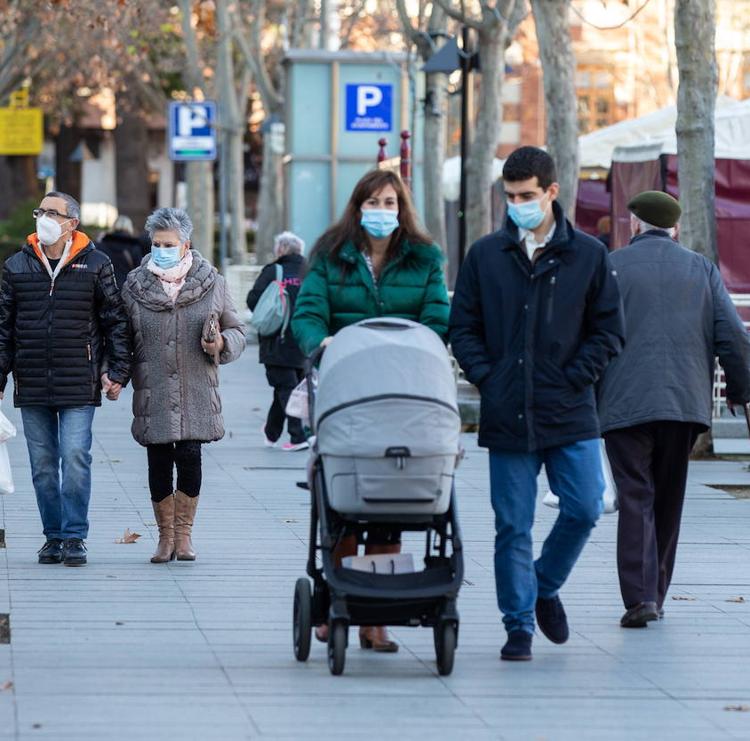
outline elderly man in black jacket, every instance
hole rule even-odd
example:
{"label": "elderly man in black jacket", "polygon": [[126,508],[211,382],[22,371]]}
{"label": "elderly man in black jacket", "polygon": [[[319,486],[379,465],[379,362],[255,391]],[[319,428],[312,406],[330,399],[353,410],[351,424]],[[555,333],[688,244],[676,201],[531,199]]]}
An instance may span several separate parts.
{"label": "elderly man in black jacket", "polygon": [[[80,217],[79,203],[66,193],[49,192],[35,211],[36,232],[29,236],[23,249],[5,262],[0,285],[0,399],[11,371],[14,377],[14,403],[21,411],[31,465],[32,476],[46,540],[39,553],[39,563],[64,563],[68,566],[81,566],[87,562],[85,542],[88,532],[88,509],[91,487],[91,428],[95,406],[100,405],[102,386],[110,399],[116,399],[129,376],[130,356],[127,321],[118,292],[111,263],[77,227]],[[109,368],[102,373],[104,359]]]}
{"label": "elderly man in black jacket", "polygon": [[[498,604],[509,636],[500,657],[507,660],[530,660],[535,613],[541,631],[555,643],[565,643],[569,634],[567,619],[558,592],[576,562],[602,510],[603,480],[594,386],[610,359],[621,350],[624,331],[620,295],[604,244],[572,228],[556,200],[559,190],[554,163],[548,153],[533,147],[523,147],[510,154],[502,172],[509,212],[505,228],[474,243],[460,271],[452,304],[450,336],[453,351],[468,380],[479,387],[481,398],[479,444],[490,449],[490,486],[496,526],[495,571]],[[537,493],[537,477],[543,464],[561,511],[536,563],[533,559],[531,534]]]}
{"label": "elderly man in black jacket", "polygon": [[611,259],[618,273],[624,304],[627,330],[625,351],[605,370],[599,391],[600,419],[618,492],[619,508],[617,558],[621,592],[626,611],[621,620],[622,627],[643,627],[660,616],[674,566],[690,453],[698,434],[711,426],[713,361],[717,355],[726,373],[729,409],[750,401],[750,342],[715,265],[702,256],[683,248],[676,240],[680,208],[678,202],[666,193],[651,191],[637,195],[630,203],[632,239],[628,247],[615,252]]}

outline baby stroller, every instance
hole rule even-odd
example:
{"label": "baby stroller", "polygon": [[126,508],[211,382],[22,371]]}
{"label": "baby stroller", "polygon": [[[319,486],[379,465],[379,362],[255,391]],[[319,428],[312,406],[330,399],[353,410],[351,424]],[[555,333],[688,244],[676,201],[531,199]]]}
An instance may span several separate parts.
{"label": "baby stroller", "polygon": [[[294,598],[294,652],[299,662],[308,660],[313,626],[328,625],[328,665],[332,674],[340,675],[344,668],[349,626],[419,626],[432,627],[439,674],[451,674],[460,624],[456,602],[463,575],[462,547],[455,502],[454,469],[460,457],[460,419],[457,405],[455,380],[447,351],[434,331],[409,320],[384,318],[364,321],[341,330],[326,350],[311,357],[307,376],[310,418],[315,436],[306,486],[312,494],[307,576],[297,581]],[[417,571],[395,569],[396,555],[388,568],[364,558],[344,559],[342,566],[335,565],[334,550],[345,536],[354,534],[360,543],[370,525],[425,533],[424,569]],[[312,367],[321,359],[316,391],[313,395]]]}

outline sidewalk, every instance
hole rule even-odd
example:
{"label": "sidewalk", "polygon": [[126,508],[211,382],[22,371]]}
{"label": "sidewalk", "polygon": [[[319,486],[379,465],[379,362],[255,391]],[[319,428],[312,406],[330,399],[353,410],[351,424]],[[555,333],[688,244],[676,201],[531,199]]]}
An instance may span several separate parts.
{"label": "sidewalk", "polygon": [[[397,655],[372,655],[350,640],[345,675],[332,678],[325,662],[325,647],[315,641],[308,664],[297,664],[292,653],[291,616],[294,581],[304,574],[309,496],[293,485],[303,477],[305,454],[263,449],[259,433],[269,396],[255,346],[222,373],[227,438],[204,449],[204,485],[194,538],[199,561],[156,566],[148,563],[156,535],[146,484],[146,453],[130,438],[130,391],[116,404],[107,402],[96,415],[89,566],[81,569],[37,565],[36,554],[42,540],[22,434],[10,444],[18,492],[0,500],[8,548],[0,551],[0,611],[11,612],[11,644],[0,646],[0,681],[14,684],[0,692],[0,739],[72,738],[81,741],[163,739],[236,741],[255,738],[498,739],[520,740],[677,738],[687,740],[750,739],[750,502],[705,485],[750,485],[746,463],[700,462],[692,466],[681,545],[666,620],[638,632],[619,629],[621,607],[615,567],[616,514],[603,517],[562,595],[573,631],[568,645],[556,646],[537,635],[532,663],[517,665],[497,660],[504,636],[495,603],[493,571],[493,522],[488,495],[486,453],[477,448],[474,435],[464,436],[468,455],[458,472],[459,512],[465,537],[466,581],[459,600],[461,630],[454,675],[441,679],[435,669],[431,630],[394,629],[402,650]],[[540,505],[536,531],[546,534],[556,513]],[[115,545],[126,527],[143,535],[135,545]],[[2,409],[19,424],[19,417],[7,401]],[[421,541],[407,540],[404,548],[421,551]]]}

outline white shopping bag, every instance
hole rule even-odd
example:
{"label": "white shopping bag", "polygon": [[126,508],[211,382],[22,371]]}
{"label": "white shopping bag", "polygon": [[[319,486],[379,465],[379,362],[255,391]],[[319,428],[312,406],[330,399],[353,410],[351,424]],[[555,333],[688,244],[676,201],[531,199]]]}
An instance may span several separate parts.
{"label": "white shopping bag", "polygon": [[[287,416],[298,418],[307,426],[309,426],[309,411],[310,407],[308,393],[308,385],[306,377],[295,387],[291,394],[285,410]],[[314,370],[312,378],[314,393],[317,386],[317,374]]]}
{"label": "white shopping bag", "polygon": [[16,436],[17,432],[15,427],[9,419],[0,410],[0,443],[3,443]]}
{"label": "white shopping bag", "polygon": [[7,444],[4,442],[0,444],[0,495],[13,494],[15,490],[7,447]]}
{"label": "white shopping bag", "polygon": [[[604,440],[600,440],[600,450],[602,467],[605,483],[605,490],[603,496],[604,507],[603,512],[605,514],[613,513],[618,510],[617,495],[617,491],[607,454]],[[559,508],[559,500],[557,496],[550,491],[543,498],[542,503],[547,506],[554,508]]]}

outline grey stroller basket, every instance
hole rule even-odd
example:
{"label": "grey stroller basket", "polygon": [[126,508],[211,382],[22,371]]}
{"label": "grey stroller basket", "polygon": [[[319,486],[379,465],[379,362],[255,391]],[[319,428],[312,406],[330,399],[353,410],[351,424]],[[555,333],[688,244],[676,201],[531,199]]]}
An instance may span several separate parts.
{"label": "grey stroller basket", "polygon": [[403,319],[382,318],[362,321],[338,332],[324,354],[320,366],[314,414],[317,452],[321,457],[330,507],[344,517],[364,519],[372,515],[433,517],[445,513],[449,507],[455,468],[460,452],[460,420],[456,395],[456,383],[447,350],[436,333],[420,324]]}

